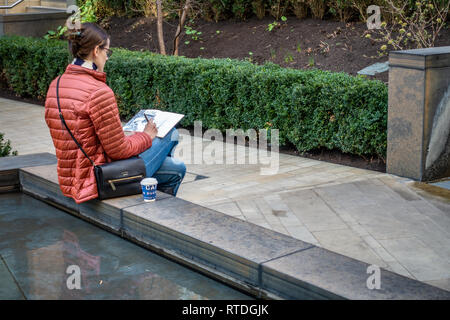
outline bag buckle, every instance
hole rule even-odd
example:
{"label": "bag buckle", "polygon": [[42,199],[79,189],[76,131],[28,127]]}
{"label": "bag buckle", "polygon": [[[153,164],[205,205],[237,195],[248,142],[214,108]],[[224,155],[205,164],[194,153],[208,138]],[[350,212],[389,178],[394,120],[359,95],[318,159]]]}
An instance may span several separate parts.
{"label": "bag buckle", "polygon": [[109,182],[113,191],[116,191],[116,188],[112,180],[107,181]]}

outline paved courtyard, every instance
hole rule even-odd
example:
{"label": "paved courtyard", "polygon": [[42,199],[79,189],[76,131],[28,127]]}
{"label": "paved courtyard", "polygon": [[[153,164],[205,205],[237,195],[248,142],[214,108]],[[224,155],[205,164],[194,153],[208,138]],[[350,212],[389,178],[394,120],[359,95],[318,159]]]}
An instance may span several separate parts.
{"label": "paved courtyard", "polygon": [[[273,153],[269,156],[280,161],[277,174],[261,175],[260,168],[268,168],[267,164],[248,164],[251,156],[257,154],[259,150],[188,136],[181,129],[180,142],[176,154],[186,162],[188,172],[177,196],[181,198],[336,252],[442,288],[450,291],[450,198],[445,191],[439,196],[420,189],[414,181],[392,175],[293,156]],[[0,98],[0,130],[20,155],[42,152],[55,152],[44,118],[44,107]],[[207,155],[214,146],[218,150],[224,150],[222,157],[224,164],[208,164],[206,157],[200,162],[199,152]],[[234,153],[225,151],[236,148]],[[238,160],[245,164],[237,164]]]}

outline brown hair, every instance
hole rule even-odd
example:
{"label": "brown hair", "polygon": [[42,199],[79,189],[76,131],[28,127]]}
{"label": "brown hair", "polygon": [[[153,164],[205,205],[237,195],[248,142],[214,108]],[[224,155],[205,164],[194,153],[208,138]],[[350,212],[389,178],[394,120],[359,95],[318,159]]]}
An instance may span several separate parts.
{"label": "brown hair", "polygon": [[107,45],[107,41],[110,37],[104,29],[98,25],[94,23],[87,22],[81,24],[81,29],[73,30],[67,30],[66,36],[68,40],[69,50],[74,58],[86,59],[92,50],[98,45],[102,48]]}

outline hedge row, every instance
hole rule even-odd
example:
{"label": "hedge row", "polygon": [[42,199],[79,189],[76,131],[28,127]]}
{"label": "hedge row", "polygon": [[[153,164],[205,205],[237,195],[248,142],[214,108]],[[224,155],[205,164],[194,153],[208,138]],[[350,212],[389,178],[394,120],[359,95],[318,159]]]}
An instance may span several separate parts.
{"label": "hedge row", "polygon": [[[249,129],[274,128],[279,129],[281,146],[290,141],[301,152],[323,147],[358,155],[377,155],[385,157],[387,124],[387,86],[380,81],[368,80],[360,76],[355,77],[344,73],[334,73],[318,70],[306,71],[282,68],[273,64],[259,66],[246,62],[228,59],[191,59],[182,57],[164,56],[147,52],[135,52],[122,49],[114,49],[114,53],[106,65],[107,83],[116,94],[121,116],[125,121],[142,108],[156,108],[186,114],[182,126],[192,126],[195,120],[202,120],[204,128],[216,128],[222,130],[233,128]],[[17,94],[24,96],[45,97],[50,81],[63,72],[71,59],[65,42],[57,40],[45,40],[17,37],[2,37],[0,41],[0,68],[4,80]]]}

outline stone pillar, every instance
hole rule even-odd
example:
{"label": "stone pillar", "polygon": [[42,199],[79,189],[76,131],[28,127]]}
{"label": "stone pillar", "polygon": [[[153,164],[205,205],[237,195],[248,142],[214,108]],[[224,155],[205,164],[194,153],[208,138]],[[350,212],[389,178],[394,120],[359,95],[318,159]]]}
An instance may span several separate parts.
{"label": "stone pillar", "polygon": [[389,58],[388,128],[387,143],[387,172],[393,174],[421,181],[428,181],[450,176],[450,46],[399,51],[390,51]]}

